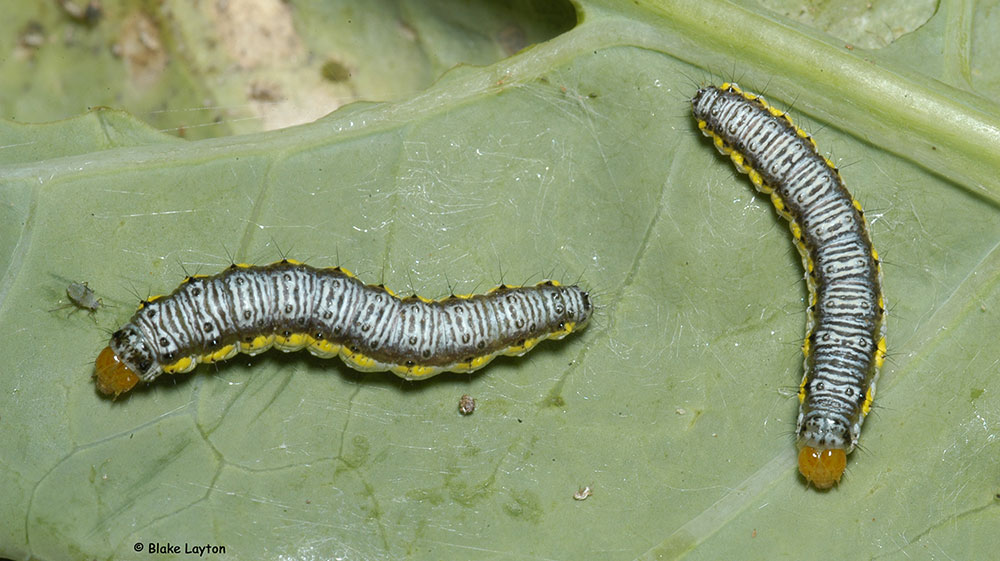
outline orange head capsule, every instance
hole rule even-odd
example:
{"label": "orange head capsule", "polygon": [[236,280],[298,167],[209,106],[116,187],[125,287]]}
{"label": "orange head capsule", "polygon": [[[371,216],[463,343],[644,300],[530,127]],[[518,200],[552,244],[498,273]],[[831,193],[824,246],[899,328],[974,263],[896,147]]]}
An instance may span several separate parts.
{"label": "orange head capsule", "polygon": [[122,393],[130,391],[138,383],[139,377],[129,368],[124,364],[109,346],[104,348],[97,358],[95,365],[95,377],[98,390],[105,395],[112,395],[116,398]]}
{"label": "orange head capsule", "polygon": [[818,450],[809,446],[803,446],[799,453],[798,460],[799,470],[806,480],[818,489],[828,489],[839,482],[846,467],[846,452],[842,449],[830,449]]}

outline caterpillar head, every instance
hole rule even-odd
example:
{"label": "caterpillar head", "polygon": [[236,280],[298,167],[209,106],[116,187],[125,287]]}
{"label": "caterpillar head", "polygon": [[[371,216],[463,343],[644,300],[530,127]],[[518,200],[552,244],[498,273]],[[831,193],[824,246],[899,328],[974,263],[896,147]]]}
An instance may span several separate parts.
{"label": "caterpillar head", "polygon": [[800,448],[798,459],[799,471],[807,481],[819,489],[828,489],[839,482],[846,467],[846,455],[853,449],[857,434],[845,424],[845,420],[829,416],[820,411],[813,410],[806,413],[799,419],[798,439]]}
{"label": "caterpillar head", "polygon": [[828,489],[839,482],[846,467],[846,453],[844,449],[817,449],[810,446],[803,446],[799,452],[798,461],[799,471],[807,481],[819,489]]}
{"label": "caterpillar head", "polygon": [[97,358],[95,365],[95,375],[97,388],[101,393],[115,397],[130,390],[143,378],[149,379],[151,374],[157,367],[152,351],[139,331],[133,326],[127,326],[113,334],[109,346],[104,348]]}

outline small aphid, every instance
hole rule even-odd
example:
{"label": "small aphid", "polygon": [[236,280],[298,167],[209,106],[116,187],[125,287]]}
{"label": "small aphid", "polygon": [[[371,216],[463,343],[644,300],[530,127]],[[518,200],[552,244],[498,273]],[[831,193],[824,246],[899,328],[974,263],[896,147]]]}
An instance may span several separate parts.
{"label": "small aphid", "polygon": [[469,415],[474,412],[476,407],[476,403],[475,399],[470,396],[466,394],[461,396],[458,407],[459,411],[462,415]]}
{"label": "small aphid", "polygon": [[589,486],[584,486],[574,493],[573,498],[576,500],[581,501],[585,500],[593,494],[592,488]]}
{"label": "small aphid", "polygon": [[66,289],[67,296],[73,304],[80,308],[93,312],[98,310],[103,304],[101,299],[97,298],[93,290],[88,287],[87,283],[71,282]]}
{"label": "small aphid", "polygon": [[103,306],[102,300],[96,296],[93,290],[88,287],[87,283],[71,282],[66,289],[66,296],[71,302],[55,308],[49,311],[55,311],[69,307],[73,307],[93,313]]}

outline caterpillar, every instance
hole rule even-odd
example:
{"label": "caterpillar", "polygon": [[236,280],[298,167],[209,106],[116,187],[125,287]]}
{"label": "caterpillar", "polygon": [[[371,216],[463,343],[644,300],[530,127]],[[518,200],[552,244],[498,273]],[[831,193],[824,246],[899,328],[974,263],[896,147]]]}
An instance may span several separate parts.
{"label": "caterpillar", "polygon": [[805,270],[809,294],[806,335],[802,347],[805,371],[798,392],[800,406],[796,428],[799,470],[806,482],[820,489],[828,489],[839,482],[846,467],[846,456],[857,446],[862,424],[873,403],[879,370],[884,362],[886,319],[880,262],[871,241],[861,205],[850,195],[835,164],[819,154],[815,141],[780,110],[772,107],[761,97],[741,90],[736,83],[700,88],[691,101],[695,118],[702,133],[712,139],[720,154],[728,155],[739,171],[747,174],[759,192],[769,195],[774,207],[788,222]]}
{"label": "caterpillar", "polygon": [[109,345],[100,352],[95,364],[96,387],[101,393],[116,397],[131,390],[140,380],[150,382],[164,373],[190,372],[197,364],[224,361],[242,352],[253,356],[272,347],[288,352],[304,349],[324,359],[339,355],[348,366],[361,371],[390,371],[406,379],[423,379],[445,371],[470,372],[483,367],[500,354],[521,356],[545,338],[559,339],[586,326],[593,310],[589,294],[576,286],[563,286],[552,280],[525,287],[498,286],[486,294],[454,296],[435,301],[415,296],[400,298],[384,286],[366,285],[344,268],[317,268],[287,258],[265,266],[235,264],[215,275],[188,276],[172,294],[145,299],[128,323],[112,334]]}

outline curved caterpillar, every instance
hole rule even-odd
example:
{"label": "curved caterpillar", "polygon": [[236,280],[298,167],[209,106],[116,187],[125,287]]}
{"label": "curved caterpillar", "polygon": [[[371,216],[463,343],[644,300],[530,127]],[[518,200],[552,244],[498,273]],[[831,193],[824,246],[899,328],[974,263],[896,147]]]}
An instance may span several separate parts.
{"label": "curved caterpillar", "polygon": [[289,259],[264,266],[233,265],[215,276],[189,276],[172,294],[146,299],[128,323],[112,335],[109,345],[98,356],[95,366],[96,387],[104,394],[117,396],[132,389],[141,380],[150,382],[163,373],[189,372],[199,363],[227,360],[240,352],[255,355],[273,346],[287,353],[305,348],[318,357],[329,358],[339,354],[346,365],[361,371],[390,371],[406,379],[422,379],[445,371],[470,372],[483,367],[499,354],[521,356],[547,337],[558,339],[586,326],[593,310],[588,293],[577,287],[547,281],[528,287],[499,286],[483,295],[452,296],[435,302],[416,296],[401,299],[382,286],[366,285],[342,267],[318,269]]}
{"label": "curved caterpillar", "polygon": [[819,154],[814,139],[797,127],[785,113],[768,105],[761,97],[742,91],[737,84],[727,84],[699,89],[692,100],[693,114],[702,133],[712,139],[719,152],[730,157],[738,170],[747,174],[758,190],[769,195],[778,213],[787,219],[805,269],[810,296],[806,335],[802,348],[805,372],[799,390],[800,409],[796,427],[799,471],[808,482],[823,490],[838,483],[846,466],[846,457],[857,445],[861,427],[873,401],[878,373],[885,356],[885,310],[880,266],[860,204],[850,196],[834,163]]}

